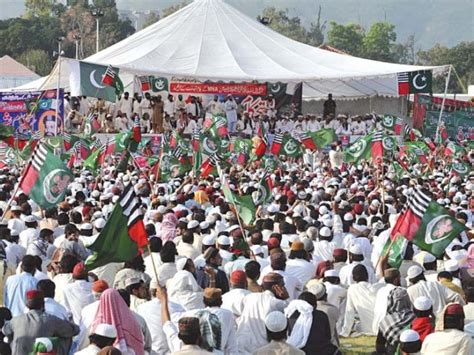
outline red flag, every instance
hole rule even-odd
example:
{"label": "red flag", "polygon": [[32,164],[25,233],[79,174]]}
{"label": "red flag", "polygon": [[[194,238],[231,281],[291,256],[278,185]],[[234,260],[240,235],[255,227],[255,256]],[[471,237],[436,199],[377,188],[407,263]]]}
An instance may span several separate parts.
{"label": "red flag", "polygon": [[218,164],[219,159],[217,156],[213,155],[214,156],[210,156],[207,160],[202,163],[201,168],[201,172],[200,176],[202,177],[206,177],[210,174],[211,174],[213,170]]}
{"label": "red flag", "polygon": [[398,84],[398,94],[401,95],[408,95],[409,93],[410,86],[409,85],[409,76],[408,72],[402,72],[404,73],[399,73],[397,74]]}
{"label": "red flag", "polygon": [[194,129],[192,133],[192,139],[191,143],[193,151],[196,152],[199,150],[200,146],[200,137],[201,133],[199,129]]}
{"label": "red flag", "polygon": [[114,82],[116,74],[112,67],[112,66],[109,65],[106,69],[106,70],[103,76],[102,77],[102,84],[109,86],[112,86]]}
{"label": "red flag", "polygon": [[303,134],[299,136],[300,143],[304,145],[306,149],[315,150],[317,149],[317,147],[312,138],[305,133],[303,133]]}
{"label": "red flag", "polygon": [[281,148],[281,146],[283,138],[283,134],[281,133],[276,133],[272,143],[271,150],[270,150],[272,154],[277,155],[278,155]]}
{"label": "red flag", "polygon": [[228,130],[226,122],[222,120],[218,120],[216,123],[216,129],[217,133],[220,137],[224,137],[228,135]]}
{"label": "red flag", "polygon": [[268,142],[266,137],[262,137],[262,138],[260,141],[260,142],[256,148],[255,152],[256,156],[260,158],[261,157],[264,155],[267,149]]}
{"label": "red flag", "polygon": [[141,88],[141,92],[148,91],[151,89],[150,81],[148,76],[140,76],[138,77],[140,82]]}
{"label": "red flag", "polygon": [[439,133],[441,137],[442,142],[446,141],[448,138],[448,134],[445,126],[443,124],[439,129]]}
{"label": "red flag", "polygon": [[139,115],[135,116],[133,128],[133,134],[132,138],[135,142],[140,143],[141,141],[141,131],[140,120],[138,116]]}
{"label": "red flag", "polygon": [[402,120],[398,117],[397,116],[394,126],[394,132],[396,135],[400,135],[401,133],[402,124]]}
{"label": "red flag", "polygon": [[381,130],[377,130],[374,134],[372,138],[372,148],[371,150],[373,162],[376,164],[381,164],[383,161],[383,144],[382,142],[383,138],[383,134]]}

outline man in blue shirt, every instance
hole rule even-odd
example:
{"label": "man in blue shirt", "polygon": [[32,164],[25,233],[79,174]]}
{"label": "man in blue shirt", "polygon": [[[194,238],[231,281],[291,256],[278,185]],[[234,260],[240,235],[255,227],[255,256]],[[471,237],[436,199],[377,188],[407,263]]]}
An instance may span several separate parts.
{"label": "man in blue shirt", "polygon": [[22,260],[21,265],[22,272],[18,275],[14,275],[7,278],[4,290],[4,302],[6,307],[10,309],[13,317],[19,316],[25,312],[26,300],[26,292],[29,290],[36,289],[38,280],[34,276],[36,266],[34,257],[30,255],[25,255]]}

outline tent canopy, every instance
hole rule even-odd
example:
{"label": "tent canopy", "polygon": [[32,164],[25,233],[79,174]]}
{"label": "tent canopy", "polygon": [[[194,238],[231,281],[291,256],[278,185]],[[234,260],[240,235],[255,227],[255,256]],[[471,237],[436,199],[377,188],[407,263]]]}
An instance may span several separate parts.
{"label": "tent canopy", "polygon": [[[171,77],[175,79],[193,79],[202,81],[269,82],[285,82],[289,83],[304,82],[303,96],[317,98],[324,97],[330,92],[336,97],[359,97],[379,95],[398,96],[396,73],[430,69],[436,74],[442,73],[447,67],[426,67],[394,64],[363,59],[310,46],[290,39],[274,31],[242,13],[222,0],[196,0],[184,8],[125,39],[85,59],[86,62],[114,66],[120,68],[120,76],[137,75],[154,75]],[[61,80],[65,75],[62,70]]]}

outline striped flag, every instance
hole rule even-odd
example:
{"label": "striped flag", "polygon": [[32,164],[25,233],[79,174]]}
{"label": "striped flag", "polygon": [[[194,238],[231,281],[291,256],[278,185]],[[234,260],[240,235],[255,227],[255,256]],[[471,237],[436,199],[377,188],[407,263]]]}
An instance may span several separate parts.
{"label": "striped flag", "polygon": [[317,149],[317,147],[313,139],[308,134],[304,133],[302,133],[298,138],[300,142],[300,143],[304,145],[306,149],[315,150]]}
{"label": "striped flag", "polygon": [[371,148],[372,155],[372,159],[375,164],[381,164],[383,161],[383,132],[382,130],[378,130],[373,134],[372,139],[372,150]]}
{"label": "striped flag", "polygon": [[398,84],[398,94],[401,95],[408,95],[410,90],[409,79],[409,73],[407,72],[402,72],[404,73],[399,73],[397,74]]}
{"label": "striped flag", "polygon": [[140,83],[141,91],[143,92],[151,90],[151,85],[149,76],[139,76],[138,78]]}
{"label": "striped flag", "polygon": [[136,194],[132,184],[128,184],[123,192],[105,226],[95,241],[88,248],[94,252],[85,262],[86,266],[89,270],[113,262],[123,262],[131,260],[136,256],[141,253],[143,247],[147,245],[148,241],[148,237],[143,220],[143,214],[139,197]]}
{"label": "striped flag", "polygon": [[140,143],[141,141],[141,130],[140,119],[138,115],[136,115],[134,119],[133,129],[133,133],[132,138],[135,142]]}
{"label": "striped flag", "polygon": [[196,152],[199,150],[200,146],[200,141],[202,129],[193,129],[192,134],[192,138],[191,143],[193,151]]}
{"label": "striped flag", "polygon": [[283,133],[276,133],[272,143],[271,149],[270,150],[272,154],[277,155],[279,154],[281,147],[283,139]]}

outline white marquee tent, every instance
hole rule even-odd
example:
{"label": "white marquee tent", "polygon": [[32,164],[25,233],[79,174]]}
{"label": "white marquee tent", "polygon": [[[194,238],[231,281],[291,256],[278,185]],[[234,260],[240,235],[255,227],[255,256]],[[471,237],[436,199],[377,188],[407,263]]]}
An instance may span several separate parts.
{"label": "white marquee tent", "polygon": [[[195,0],[194,2],[173,14],[112,46],[84,59],[88,62],[119,67],[121,76],[146,74],[185,79],[244,82],[254,81],[263,82],[274,82],[279,81],[291,83],[304,82],[303,96],[316,98],[326,96],[329,91],[336,97],[358,97],[378,95],[397,96],[397,73],[428,69],[432,69],[435,75],[443,73],[449,67],[424,67],[404,65],[373,61],[328,51],[297,42],[281,35],[244,14],[221,0]],[[53,88],[57,81],[54,72],[42,87]],[[67,87],[67,60],[62,69],[61,82]]]}

